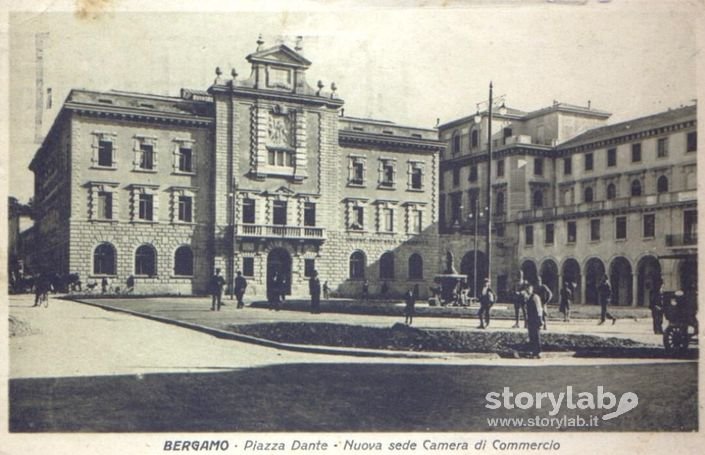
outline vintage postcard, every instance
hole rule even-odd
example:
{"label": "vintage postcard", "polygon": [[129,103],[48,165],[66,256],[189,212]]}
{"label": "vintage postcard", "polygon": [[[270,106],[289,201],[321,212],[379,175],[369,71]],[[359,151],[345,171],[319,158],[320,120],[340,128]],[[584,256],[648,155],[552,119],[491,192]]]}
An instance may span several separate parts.
{"label": "vintage postcard", "polygon": [[255,454],[644,453],[696,453],[702,445],[699,337],[698,158],[703,147],[697,100],[702,93],[702,1],[581,1],[273,2],[158,2],[154,4],[80,0],[7,5],[3,22],[4,51],[2,160],[7,202],[4,341],[0,453],[162,454],[176,452]]}

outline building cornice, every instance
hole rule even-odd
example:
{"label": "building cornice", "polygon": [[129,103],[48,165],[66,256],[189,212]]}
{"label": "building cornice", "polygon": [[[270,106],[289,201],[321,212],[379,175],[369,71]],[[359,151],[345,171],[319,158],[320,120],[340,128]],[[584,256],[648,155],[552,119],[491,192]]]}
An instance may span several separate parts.
{"label": "building cornice", "polygon": [[[523,144],[525,145],[511,145],[499,150],[493,150],[493,160],[514,156],[534,156],[550,158],[554,156],[554,149],[548,146],[534,145]],[[441,170],[444,170],[458,166],[470,165],[487,162],[487,151],[482,152],[466,155],[462,155],[453,158],[442,160],[440,164]]]}
{"label": "building cornice", "polygon": [[441,141],[426,139],[421,139],[363,132],[345,130],[341,130],[338,135],[339,137],[339,144],[342,146],[371,145],[391,151],[395,150],[404,151],[410,149],[419,152],[424,152],[433,153],[443,151],[446,147],[445,142]]}
{"label": "building cornice", "polygon": [[85,115],[122,120],[133,120],[147,122],[164,123],[204,127],[207,127],[213,124],[214,118],[198,116],[192,114],[167,113],[154,111],[130,109],[124,108],[117,106],[101,106],[90,104],[74,102],[68,101],[63,108],[81,115]]}
{"label": "building cornice", "polygon": [[246,87],[233,87],[230,85],[213,85],[207,90],[212,96],[217,94],[254,99],[259,99],[293,103],[298,104],[305,104],[317,107],[324,107],[336,110],[344,105],[344,100],[337,98],[297,94],[294,93],[271,90],[258,89]]}

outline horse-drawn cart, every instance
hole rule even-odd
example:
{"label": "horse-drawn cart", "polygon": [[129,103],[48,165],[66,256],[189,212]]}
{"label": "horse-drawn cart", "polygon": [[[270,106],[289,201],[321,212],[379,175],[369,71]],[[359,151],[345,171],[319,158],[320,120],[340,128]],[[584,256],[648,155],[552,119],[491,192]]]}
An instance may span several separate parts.
{"label": "horse-drawn cart", "polygon": [[688,293],[682,291],[664,292],[662,302],[664,315],[669,324],[663,332],[663,344],[667,351],[675,355],[680,354],[687,350],[689,345],[697,343],[698,326],[697,315],[697,296],[694,292]]}

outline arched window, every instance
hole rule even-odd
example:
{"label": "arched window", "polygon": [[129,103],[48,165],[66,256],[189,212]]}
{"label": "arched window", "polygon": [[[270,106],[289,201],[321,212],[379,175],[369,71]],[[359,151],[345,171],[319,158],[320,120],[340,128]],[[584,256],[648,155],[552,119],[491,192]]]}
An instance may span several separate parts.
{"label": "arched window", "polygon": [[612,183],[611,183],[607,186],[606,195],[606,196],[608,200],[615,199],[616,197],[616,186]]}
{"label": "arched window", "polygon": [[586,187],[584,191],[584,202],[593,202],[593,191],[592,187]]}
{"label": "arched window", "polygon": [[174,275],[179,276],[193,276],[193,252],[189,246],[184,245],[178,248],[175,253],[174,258]]}
{"label": "arched window", "polygon": [[504,192],[499,192],[497,193],[496,198],[496,215],[500,215],[504,213],[504,209],[505,201]]}
{"label": "arched window", "polygon": [[663,193],[668,192],[668,179],[667,177],[662,175],[658,178],[657,183],[657,192],[659,193]]}
{"label": "arched window", "polygon": [[381,279],[394,279],[395,274],[394,265],[395,267],[394,258],[394,254],[391,252],[385,252],[380,258],[379,266],[380,268],[379,275]]}
{"label": "arched window", "polygon": [[542,208],[543,206],[543,191],[541,190],[536,190],[533,194],[533,208]]}
{"label": "arched window", "polygon": [[349,265],[350,271],[350,279],[364,279],[365,277],[366,259],[365,254],[361,251],[356,251],[351,254],[350,259]]}
{"label": "arched window", "polygon": [[420,254],[414,253],[409,257],[408,264],[408,269],[409,279],[414,280],[419,280],[423,279],[423,260]]}
{"label": "arched window", "polygon": [[93,273],[97,275],[116,275],[116,255],[115,248],[109,243],[103,243],[97,246],[93,255]]}
{"label": "arched window", "polygon": [[452,140],[452,154],[456,154],[460,152],[460,148],[461,138],[457,131],[453,133]]}
{"label": "arched window", "polygon": [[631,184],[631,196],[641,196],[641,182],[638,180],[633,180]]}
{"label": "arched window", "polygon": [[135,254],[135,275],[152,276],[156,275],[156,253],[153,247],[149,245],[142,245],[137,250]]}

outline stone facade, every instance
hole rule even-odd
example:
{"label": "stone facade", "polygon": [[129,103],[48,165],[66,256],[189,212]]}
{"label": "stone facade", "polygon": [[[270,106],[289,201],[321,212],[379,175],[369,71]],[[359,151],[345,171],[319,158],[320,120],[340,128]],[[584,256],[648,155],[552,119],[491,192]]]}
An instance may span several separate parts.
{"label": "stone facade", "polygon": [[[540,276],[555,292],[566,279],[579,285],[578,302],[596,303],[596,288],[599,278],[605,274],[611,279],[617,305],[649,305],[658,283],[662,280],[668,290],[682,289],[696,284],[697,209],[696,192],[697,141],[695,106],[685,107],[609,126],[603,125],[609,114],[595,109],[557,103],[550,107],[529,113],[511,110],[493,115],[492,132],[492,277],[500,294],[506,294],[521,273],[531,281]],[[487,197],[487,113],[482,113],[477,120],[468,117],[440,126],[440,136],[449,144],[441,164],[441,241],[460,259],[460,268],[472,282],[475,250],[479,276],[485,275],[486,222],[482,216]],[[482,133],[473,138],[473,130]]]}
{"label": "stone facade", "polygon": [[[337,97],[335,83],[326,91],[320,82],[314,89],[304,79],[311,62],[284,44],[258,51],[246,57],[253,68],[249,78],[239,80],[235,71],[226,79],[218,69],[215,81],[207,92],[183,90],[179,98],[116,92],[73,90],[31,166],[38,182],[35,191],[41,240],[39,247],[45,268],[63,273],[79,273],[85,283],[98,283],[106,277],[114,288],[137,293],[193,294],[207,292],[209,280],[215,268],[221,268],[230,288],[236,270],[248,278],[250,295],[265,296],[271,288],[274,274],[284,278],[288,295],[307,295],[309,274],[315,269],[335,294],[357,295],[363,276],[370,281],[372,294],[379,292],[383,280],[391,295],[399,295],[417,283],[424,295],[438,267],[436,217],[438,154],[443,148],[435,130],[404,127],[388,122],[343,117],[343,100]],[[369,184],[351,186],[348,165],[351,153],[371,165],[366,171]],[[365,229],[350,229],[350,200],[366,201]],[[392,185],[382,184],[379,164],[390,158],[395,167]],[[361,253],[366,257],[363,275],[351,277],[351,256]],[[385,264],[378,263],[385,252]]]}

